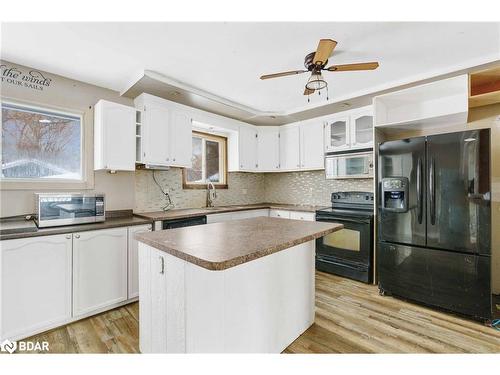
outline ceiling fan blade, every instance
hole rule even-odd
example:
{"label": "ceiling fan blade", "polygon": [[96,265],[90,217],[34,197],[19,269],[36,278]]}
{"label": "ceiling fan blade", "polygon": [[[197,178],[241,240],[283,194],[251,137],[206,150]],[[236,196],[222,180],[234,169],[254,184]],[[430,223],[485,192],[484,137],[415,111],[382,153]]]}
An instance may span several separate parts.
{"label": "ceiling fan blade", "polygon": [[307,70],[293,70],[295,71],[290,71],[277,73],[271,74],[263,75],[259,78],[262,80],[267,79],[274,78],[291,75],[295,75],[303,73],[308,72]]}
{"label": "ceiling fan blade", "polygon": [[337,44],[337,42],[331,39],[321,39],[319,42],[317,49],[314,56],[314,64],[322,66],[326,63],[328,59],[331,55],[334,49]]}
{"label": "ceiling fan blade", "polygon": [[303,95],[309,95],[314,93],[315,91],[316,90],[312,89],[305,88]]}
{"label": "ceiling fan blade", "polygon": [[337,65],[333,65],[325,69],[325,70],[332,71],[346,71],[367,70],[373,70],[379,67],[379,66],[378,62],[369,62],[365,63],[359,63],[349,64]]}

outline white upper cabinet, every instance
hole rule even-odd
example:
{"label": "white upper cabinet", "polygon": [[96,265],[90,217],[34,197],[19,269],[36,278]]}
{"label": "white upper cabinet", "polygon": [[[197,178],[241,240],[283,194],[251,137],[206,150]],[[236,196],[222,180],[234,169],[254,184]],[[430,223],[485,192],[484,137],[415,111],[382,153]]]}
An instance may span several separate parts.
{"label": "white upper cabinet", "polygon": [[329,152],[347,150],[350,148],[350,137],[351,133],[349,129],[349,117],[344,115],[337,115],[332,117],[326,122],[325,133],[325,152]]}
{"label": "white upper cabinet", "polygon": [[351,149],[369,148],[373,147],[373,113],[371,105],[370,107],[361,110],[353,112],[350,117],[351,125],[350,123],[351,134],[350,138],[351,142]]}
{"label": "white upper cabinet", "polygon": [[258,156],[258,170],[264,172],[279,171],[280,167],[280,134],[279,127],[273,126],[261,126],[258,130],[258,148],[257,152]]}
{"label": "white upper cabinet", "polygon": [[170,165],[169,134],[169,128],[170,110],[163,106],[152,103],[146,103],[142,109],[142,122],[141,126],[142,130],[143,150],[142,161],[144,164],[163,165]]}
{"label": "white upper cabinet", "polygon": [[128,106],[103,100],[101,100],[94,106],[94,170],[110,170],[135,171],[135,108]]}
{"label": "white upper cabinet", "polygon": [[324,155],[322,146],[323,142],[324,127],[322,121],[308,121],[300,123],[300,140],[301,168],[306,169],[324,169]]}
{"label": "white upper cabinet", "polygon": [[187,108],[157,97],[146,94],[141,94],[135,101],[136,107],[141,113],[140,117],[141,121],[138,127],[141,133],[137,135],[140,140],[141,151],[137,156],[137,161],[147,165],[187,167],[191,167],[192,145],[191,137],[192,135],[192,125],[191,116]]}
{"label": "white upper cabinet", "polygon": [[253,126],[241,126],[239,129],[239,169],[243,171],[255,171],[258,167],[257,146],[258,139],[257,128]]}
{"label": "white upper cabinet", "polygon": [[172,120],[170,126],[169,133],[170,145],[169,143],[170,165],[180,167],[192,167],[192,120],[190,115],[177,110],[172,112],[171,118]]}
{"label": "white upper cabinet", "polygon": [[291,125],[280,126],[280,140],[279,144],[280,154],[280,164],[282,170],[295,170],[300,169],[300,127],[296,124]]}
{"label": "white upper cabinet", "polygon": [[281,171],[296,170],[305,170],[324,169],[323,138],[324,130],[322,121],[314,120],[286,125],[280,127],[279,157]]}
{"label": "white upper cabinet", "polygon": [[368,148],[373,148],[373,120],[372,105],[358,109],[338,113],[328,117],[325,124],[325,152],[335,152]]}
{"label": "white upper cabinet", "polygon": [[468,109],[469,80],[468,74],[462,75],[433,82],[377,96],[373,99],[375,116],[375,126],[399,129],[413,129],[418,130],[440,126],[462,125],[467,123]]}

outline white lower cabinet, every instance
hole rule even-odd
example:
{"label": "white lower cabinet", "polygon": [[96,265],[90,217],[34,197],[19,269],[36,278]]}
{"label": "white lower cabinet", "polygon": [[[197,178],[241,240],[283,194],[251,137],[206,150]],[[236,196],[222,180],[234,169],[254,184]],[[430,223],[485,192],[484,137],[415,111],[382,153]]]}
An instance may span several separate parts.
{"label": "white lower cabinet", "polygon": [[290,219],[299,220],[311,221],[315,221],[315,213],[311,212],[297,211],[292,211],[275,209],[271,209],[269,215],[270,217],[274,217]]}
{"label": "white lower cabinet", "polygon": [[63,324],[71,318],[71,282],[72,244],[71,235],[55,235],[48,236],[0,241],[0,340],[9,339],[19,339]]}
{"label": "white lower cabinet", "polygon": [[261,217],[265,217],[269,216],[269,209],[259,209],[255,210],[237,211],[232,213],[232,220],[236,220],[250,218]]}
{"label": "white lower cabinet", "polygon": [[225,213],[213,214],[207,215],[207,224],[227,221],[258,217],[268,217],[270,209],[257,209],[255,210],[249,210],[237,211]]}
{"label": "white lower cabinet", "polygon": [[89,231],[73,234],[73,316],[81,316],[127,300],[127,227]]}
{"label": "white lower cabinet", "polygon": [[217,214],[213,214],[207,215],[207,224],[222,222],[228,221],[232,220],[232,213],[221,213]]}
{"label": "white lower cabinet", "polygon": [[148,224],[149,225],[140,225],[128,228],[128,299],[138,297],[139,293],[138,274],[139,265],[138,264],[138,242],[135,238],[135,234],[143,232],[147,232],[152,230],[152,225]]}

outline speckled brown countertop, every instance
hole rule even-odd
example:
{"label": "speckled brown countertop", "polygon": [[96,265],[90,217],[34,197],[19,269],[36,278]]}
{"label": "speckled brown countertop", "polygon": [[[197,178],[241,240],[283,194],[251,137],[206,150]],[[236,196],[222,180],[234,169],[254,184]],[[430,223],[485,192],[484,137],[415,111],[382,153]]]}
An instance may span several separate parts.
{"label": "speckled brown countertop", "polygon": [[224,270],[285,249],[320,237],[343,228],[343,225],[334,223],[316,222],[264,217],[230,221],[211,224],[136,234],[136,239],[157,249],[204,268],[211,270]]}
{"label": "speckled brown countertop", "polygon": [[[131,209],[129,214],[115,216],[111,214],[112,215],[107,216],[105,221],[101,222],[82,224],[42,228],[38,228],[34,224],[34,230],[32,229],[10,233],[0,234],[0,240],[5,240],[41,236],[79,232],[93,230],[105,229],[118,227],[151,224],[152,220],[137,216],[132,214]],[[7,221],[8,225],[5,226],[8,228],[16,226],[15,220],[11,219]],[[20,226],[24,226],[26,222],[21,216],[18,220]],[[3,227],[0,220],[0,228]],[[105,215],[109,215],[107,211]]]}
{"label": "speckled brown countertop", "polygon": [[212,208],[200,208],[178,209],[174,209],[167,211],[139,212],[135,212],[136,215],[147,218],[154,221],[185,218],[214,214],[231,212],[248,210],[267,209],[276,209],[292,211],[313,212],[325,206],[298,205],[267,203],[258,203],[260,204],[237,205],[223,206],[219,206]]}

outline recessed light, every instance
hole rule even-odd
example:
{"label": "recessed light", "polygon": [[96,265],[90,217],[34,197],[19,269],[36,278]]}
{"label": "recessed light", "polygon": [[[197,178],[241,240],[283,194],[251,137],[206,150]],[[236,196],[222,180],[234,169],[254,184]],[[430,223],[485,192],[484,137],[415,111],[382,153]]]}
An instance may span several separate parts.
{"label": "recessed light", "polygon": [[42,123],[52,123],[52,121],[48,119],[40,119],[39,122]]}
{"label": "recessed light", "polygon": [[344,102],[343,104],[342,102],[340,106],[344,108],[350,107],[351,105],[350,103]]}
{"label": "recessed light", "polygon": [[464,142],[471,142],[476,141],[476,138],[471,137],[470,138],[466,138],[465,137]]}
{"label": "recessed light", "polygon": [[178,91],[174,91],[169,94],[172,96],[179,96],[181,93]]}
{"label": "recessed light", "polygon": [[272,115],[268,117],[272,118],[270,119],[276,119],[276,116]]}

